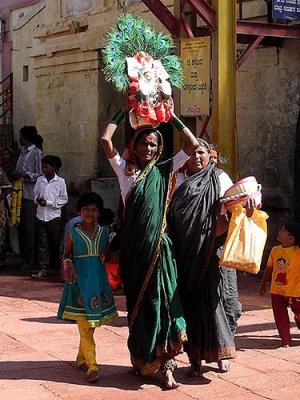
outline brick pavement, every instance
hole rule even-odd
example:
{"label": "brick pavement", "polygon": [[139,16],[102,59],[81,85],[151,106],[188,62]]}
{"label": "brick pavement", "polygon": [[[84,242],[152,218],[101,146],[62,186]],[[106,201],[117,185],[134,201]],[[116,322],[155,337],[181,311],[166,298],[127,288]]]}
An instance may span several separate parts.
{"label": "brick pavement", "polygon": [[83,373],[76,369],[74,362],[77,353],[78,335],[76,326],[55,320],[56,312],[62,289],[62,283],[51,281],[36,282],[25,276],[14,274],[11,268],[0,272],[1,285],[0,293],[0,400],[65,400],[69,399],[82,400],[92,399],[103,400],[139,400],[168,399],[172,400],[211,399],[252,400],[266,399],[283,400],[300,400],[300,333],[292,323],[292,333],[295,341],[290,349],[279,348],[280,341],[273,321],[268,295],[261,299],[258,294],[258,278],[241,274],[239,278],[240,296],[244,307],[244,311],[240,321],[236,340],[238,355],[230,372],[222,374],[218,372],[215,364],[206,365],[203,378],[190,380],[184,377],[189,365],[184,354],[178,357],[178,368],[175,373],[177,380],[183,384],[176,391],[166,391],[162,389],[160,377],[142,380],[138,377],[130,375],[131,369],[126,344],[127,334],[125,300],[123,296],[115,297],[120,316],[112,325],[96,329],[97,357],[101,370],[101,379],[96,385],[88,384]]}

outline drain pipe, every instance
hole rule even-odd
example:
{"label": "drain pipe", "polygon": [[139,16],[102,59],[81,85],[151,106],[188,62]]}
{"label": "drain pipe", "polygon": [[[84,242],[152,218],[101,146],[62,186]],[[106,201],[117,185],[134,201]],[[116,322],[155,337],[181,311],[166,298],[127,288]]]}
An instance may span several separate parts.
{"label": "drain pipe", "polygon": [[294,159],[294,217],[296,221],[300,222],[300,109],[299,111],[298,118],[296,127],[296,131]]}

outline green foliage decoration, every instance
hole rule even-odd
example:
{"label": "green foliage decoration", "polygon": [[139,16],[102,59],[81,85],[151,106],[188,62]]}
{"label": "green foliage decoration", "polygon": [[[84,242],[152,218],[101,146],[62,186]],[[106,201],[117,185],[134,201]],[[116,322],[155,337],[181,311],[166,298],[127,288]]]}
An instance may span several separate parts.
{"label": "green foliage decoration", "polygon": [[170,35],[166,35],[160,32],[156,32],[147,21],[139,17],[135,17],[129,13],[120,15],[117,21],[117,28],[113,27],[107,34],[105,47],[103,51],[104,69],[105,79],[112,84],[117,91],[124,92],[128,89],[130,83],[127,71],[126,57],[132,57],[138,53],[143,52],[151,56],[155,60],[160,60],[165,69],[170,76],[169,80],[171,85],[179,88],[183,86],[183,74],[181,61],[174,53],[175,45]]}

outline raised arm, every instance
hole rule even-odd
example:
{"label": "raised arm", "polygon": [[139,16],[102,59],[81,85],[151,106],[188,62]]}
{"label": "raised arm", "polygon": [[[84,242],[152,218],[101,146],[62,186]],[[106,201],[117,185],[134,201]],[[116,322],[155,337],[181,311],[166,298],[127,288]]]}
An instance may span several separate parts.
{"label": "raised arm", "polygon": [[120,110],[113,115],[111,121],[106,128],[104,133],[101,139],[101,143],[104,151],[106,155],[110,160],[112,158],[117,154],[117,150],[114,146],[112,140],[113,135],[117,128],[117,127],[122,120],[124,116],[124,113]]}
{"label": "raised arm", "polygon": [[179,131],[182,139],[184,143],[183,149],[186,154],[190,156],[195,152],[199,145],[194,135],[189,129],[189,128],[185,126],[183,122],[173,113],[173,117],[170,121],[175,128]]}

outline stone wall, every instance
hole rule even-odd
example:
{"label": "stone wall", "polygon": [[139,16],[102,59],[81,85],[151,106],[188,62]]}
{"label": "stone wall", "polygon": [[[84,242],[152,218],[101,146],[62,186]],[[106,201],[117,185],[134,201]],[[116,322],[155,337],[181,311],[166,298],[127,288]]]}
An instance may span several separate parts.
{"label": "stone wall", "polygon": [[[124,104],[124,98],[105,82],[102,72],[101,50],[103,46],[105,34],[116,21],[120,11],[126,11],[143,15],[160,29],[165,29],[141,2],[122,8],[123,2],[102,0],[87,1],[67,0],[60,1],[54,0],[46,0],[46,7],[47,19],[34,33],[36,44],[30,54],[33,58],[36,81],[36,123],[44,137],[44,152],[56,154],[62,158],[63,164],[62,173],[71,187],[77,189],[91,179],[101,176],[112,176],[113,172],[107,162],[99,145],[99,139],[104,128],[113,112]],[[116,135],[116,146],[121,149],[124,145],[124,134],[121,126]]]}
{"label": "stone wall", "polygon": [[[36,28],[44,22],[44,12],[45,6],[44,2],[40,2],[39,4],[15,10],[11,13],[11,38],[13,43],[12,52],[13,89],[14,95],[13,100],[14,116],[13,121],[16,141],[18,138],[18,133],[20,128],[25,125],[35,125],[39,128],[36,118],[36,78],[34,73],[33,60],[31,57],[32,50],[35,45],[33,37],[33,33]],[[23,70],[27,68],[27,73]]]}
{"label": "stone wall", "polygon": [[[106,33],[115,22],[120,12],[125,11],[147,18],[158,30],[166,30],[142,2],[107,0],[44,0],[32,9],[32,17],[18,21],[14,26],[13,37],[14,48],[13,59],[15,82],[15,126],[17,131],[24,124],[35,123],[45,140],[44,152],[57,154],[63,159],[62,173],[72,187],[79,187],[88,180],[99,176],[104,177],[113,175],[99,144],[99,138],[108,120],[115,110],[123,104],[124,100],[104,79],[102,72],[101,51]],[[237,72],[237,115],[239,176],[255,175],[263,185],[266,202],[278,208],[290,208],[293,192],[293,157],[296,119],[299,108],[299,62],[300,54],[298,41],[285,40],[282,47],[258,47]],[[262,0],[246,1],[242,17],[252,19],[256,16],[261,19],[266,17],[266,2]],[[124,128],[121,124],[116,134],[116,145],[120,150],[124,144]],[[29,65],[29,82],[22,82],[23,65]],[[173,0],[163,0],[172,12]]]}
{"label": "stone wall", "polygon": [[300,77],[299,73],[300,57],[300,42],[295,40],[286,40],[281,47],[258,48],[240,68],[237,75],[237,118],[238,136],[239,170],[240,176],[255,175],[263,186],[265,204],[274,208],[291,208],[293,195],[293,161],[295,146],[295,133],[300,101]]}

